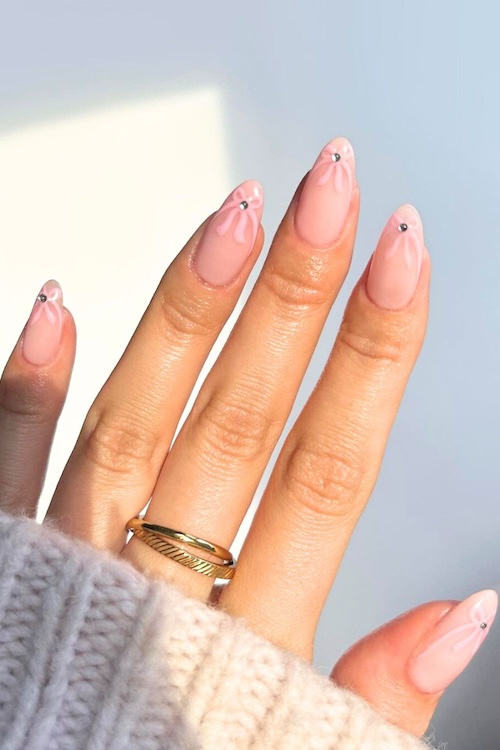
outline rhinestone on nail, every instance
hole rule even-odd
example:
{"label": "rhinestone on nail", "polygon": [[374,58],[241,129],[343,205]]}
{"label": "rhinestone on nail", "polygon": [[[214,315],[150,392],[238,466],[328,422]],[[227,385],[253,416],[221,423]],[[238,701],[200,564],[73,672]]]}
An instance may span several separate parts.
{"label": "rhinestone on nail", "polygon": [[408,230],[408,226],[406,223],[402,223],[398,226],[398,230],[401,232],[405,232]]}
{"label": "rhinestone on nail", "polygon": [[340,161],[341,157],[339,153],[335,152],[336,153],[332,153],[331,157],[332,161],[336,162]]}
{"label": "rhinestone on nail", "polygon": [[483,631],[484,630],[487,628],[487,623],[485,622],[481,622],[480,627]]}
{"label": "rhinestone on nail", "polygon": [[249,203],[245,200],[243,200],[239,205],[240,209],[244,210],[248,209],[249,205]]}
{"label": "rhinestone on nail", "polygon": [[44,294],[40,294],[37,296],[37,300],[38,300],[41,302],[46,302],[47,300],[47,296]]}

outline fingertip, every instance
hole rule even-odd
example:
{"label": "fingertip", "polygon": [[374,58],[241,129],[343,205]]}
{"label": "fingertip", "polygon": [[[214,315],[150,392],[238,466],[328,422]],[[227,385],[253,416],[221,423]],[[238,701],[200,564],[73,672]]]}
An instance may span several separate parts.
{"label": "fingertip", "polygon": [[331,676],[337,683],[358,693],[389,721],[412,733],[419,735],[425,732],[443,691],[436,691],[432,694],[421,692],[410,678],[407,671],[409,658],[418,646],[436,626],[459,603],[452,600],[439,600],[420,605],[403,613],[366,636],[348,650],[335,665]]}
{"label": "fingertip", "polygon": [[209,222],[190,256],[189,264],[196,277],[207,286],[213,288],[226,288],[241,281],[244,271],[249,269],[247,261],[252,256],[261,224],[264,206],[264,198],[262,185],[254,179],[241,182],[227,197]]}
{"label": "fingertip", "polygon": [[466,668],[490,632],[498,607],[498,596],[495,590],[485,589],[470,596],[455,605],[426,632],[408,659],[407,668],[407,675],[414,686],[423,693],[438,693],[447,688]]}
{"label": "fingertip", "polygon": [[311,248],[328,251],[336,248],[345,236],[349,219],[355,183],[355,164],[354,151],[350,142],[345,137],[336,137],[329,141],[321,150],[301,187],[294,213],[294,229],[300,241]]}

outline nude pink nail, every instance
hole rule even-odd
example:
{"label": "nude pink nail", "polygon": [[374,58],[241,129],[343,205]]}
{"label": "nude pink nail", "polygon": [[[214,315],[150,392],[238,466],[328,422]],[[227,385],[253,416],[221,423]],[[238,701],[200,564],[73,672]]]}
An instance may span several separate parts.
{"label": "nude pink nail", "polygon": [[498,594],[493,590],[485,590],[471,596],[452,608],[436,625],[423,648],[419,648],[416,655],[410,658],[408,669],[408,676],[417,689],[424,693],[437,693],[449,686],[467,666],[487,636],[496,614],[498,603]]}
{"label": "nude pink nail", "polygon": [[315,162],[304,184],[296,210],[295,219],[295,228],[299,237],[306,242],[317,247],[327,247],[333,244],[341,234],[348,215],[355,181],[354,176],[355,165],[353,148],[346,138],[336,138],[326,145]]}
{"label": "nude pink nail", "polygon": [[198,276],[207,283],[214,286],[227,285],[237,277],[251,252],[256,239],[263,211],[263,188],[258,182],[251,180],[240,184],[228,197],[207,226],[193,258],[193,267]]}
{"label": "nude pink nail", "polygon": [[63,322],[63,301],[62,290],[58,282],[52,279],[43,286],[38,295],[27,323],[22,344],[22,351],[24,356],[31,364],[40,365],[48,364],[54,357],[59,347]]}
{"label": "nude pink nail", "polygon": [[413,298],[419,278],[424,248],[424,239],[421,219],[417,211],[413,206],[406,204],[398,209],[392,216],[384,229],[372,258],[367,281],[367,293],[371,300],[380,307],[393,310],[405,307]]}

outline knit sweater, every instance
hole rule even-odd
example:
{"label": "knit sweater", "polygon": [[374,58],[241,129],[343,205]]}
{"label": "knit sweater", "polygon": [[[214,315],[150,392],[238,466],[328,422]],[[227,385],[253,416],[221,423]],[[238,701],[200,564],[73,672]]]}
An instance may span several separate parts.
{"label": "knit sweater", "polygon": [[176,586],[147,578],[128,562],[61,533],[52,520],[41,525],[27,517],[14,518],[0,511],[0,750],[258,750],[423,750],[427,745],[383,720],[364,700],[317,673],[308,663],[258,637],[239,619],[184,595]]}

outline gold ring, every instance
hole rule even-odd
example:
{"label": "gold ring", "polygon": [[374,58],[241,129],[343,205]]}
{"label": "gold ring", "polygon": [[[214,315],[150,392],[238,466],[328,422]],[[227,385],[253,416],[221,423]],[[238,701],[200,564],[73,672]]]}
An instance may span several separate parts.
{"label": "gold ring", "polygon": [[227,549],[203,539],[187,533],[174,530],[164,526],[143,521],[140,517],[134,517],[126,526],[132,531],[134,526],[142,525],[142,528],[152,531],[162,536],[165,536],[175,540],[183,542],[190,546],[207,551],[215,556],[228,563],[233,562],[233,554]]}
{"label": "gold ring", "polygon": [[195,571],[207,576],[215,578],[230,579],[234,576],[234,572],[236,567],[236,562],[231,554],[231,561],[226,561],[221,564],[216,564],[194,555],[183,549],[167,541],[161,536],[153,531],[143,528],[141,519],[133,518],[127,523],[126,527],[151,547],[165,556]]}

